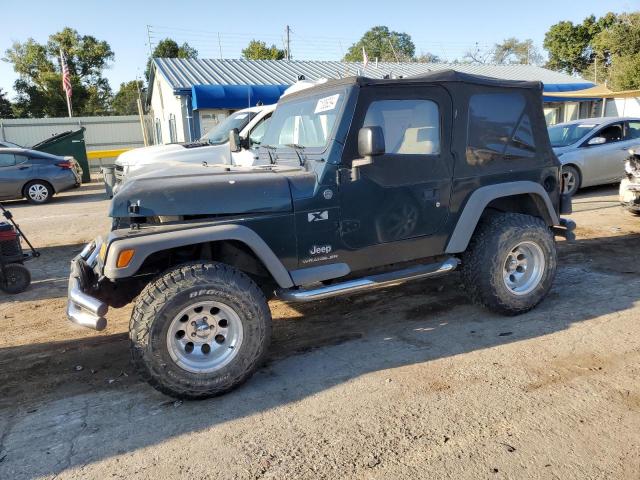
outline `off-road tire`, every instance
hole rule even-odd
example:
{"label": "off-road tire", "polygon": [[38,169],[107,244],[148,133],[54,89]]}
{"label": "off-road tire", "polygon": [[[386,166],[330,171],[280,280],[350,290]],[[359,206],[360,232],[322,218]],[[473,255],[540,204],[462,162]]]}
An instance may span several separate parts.
{"label": "off-road tire", "polygon": [[[247,275],[228,265],[220,263],[191,263],[172,268],[146,286],[137,299],[130,321],[130,345],[133,362],[140,376],[161,392],[178,398],[197,399],[215,396],[229,391],[249,378],[261,363],[270,342],[271,332],[271,314],[266,300],[261,290]],[[233,308],[242,322],[243,340],[231,362],[212,373],[192,373],[182,368],[172,359],[167,346],[167,331],[176,314],[196,300],[221,302]]]}
{"label": "off-road tire", "polygon": [[[44,204],[50,201],[53,196],[54,192],[53,187],[46,181],[35,180],[26,184],[24,188],[24,195],[29,203],[37,205]],[[36,189],[40,192],[44,192],[39,196],[31,195],[30,191],[32,188]]]}
{"label": "off-road tire", "polygon": [[[557,256],[555,241],[551,231],[542,219],[532,216],[514,213],[498,213],[489,216],[479,224],[462,258],[462,267],[461,272],[465,288],[474,302],[482,305],[492,311],[506,315],[517,315],[528,311],[535,307],[549,292],[556,272]],[[522,295],[516,295],[507,288],[503,274],[506,259],[510,251],[522,242],[531,242],[539,246],[543,254],[545,262],[543,274],[536,287],[529,293]]]}
{"label": "off-road tire", "polygon": [[17,294],[26,290],[29,286],[31,282],[31,276],[29,270],[24,265],[17,263],[6,264],[3,268],[4,276],[5,277],[0,279],[0,289],[10,294]]}

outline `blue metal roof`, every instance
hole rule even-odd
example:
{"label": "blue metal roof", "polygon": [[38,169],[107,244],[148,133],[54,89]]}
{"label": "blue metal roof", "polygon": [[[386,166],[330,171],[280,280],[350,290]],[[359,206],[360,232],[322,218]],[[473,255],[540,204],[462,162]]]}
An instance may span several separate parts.
{"label": "blue metal roof", "polygon": [[[317,80],[323,78],[338,78],[359,75],[371,78],[382,78],[386,75],[409,77],[436,71],[451,69],[465,73],[481,75],[509,80],[540,81],[544,83],[546,91],[569,91],[587,88],[594,85],[580,78],[532,65],[510,65],[423,63],[413,62],[396,63],[384,62],[370,62],[365,70],[362,63],[334,61],[262,60],[257,61],[238,59],[217,60],[213,59],[196,59],[154,58],[151,75],[149,96],[154,88],[154,76],[159,75],[166,80],[177,95],[192,95],[194,86],[213,86],[230,87],[247,86],[253,89],[259,86],[267,86],[280,87],[293,84],[301,74],[308,80]],[[201,109],[205,97],[212,101],[222,102],[221,91],[212,89],[208,93],[197,91],[201,98],[197,103]],[[232,89],[228,92],[239,100],[242,96],[247,97],[247,93]]]}
{"label": "blue metal roof", "polygon": [[256,106],[259,101],[266,105],[276,103],[288,85],[194,85],[192,88],[192,106],[194,110],[198,109],[207,108],[239,109]]}

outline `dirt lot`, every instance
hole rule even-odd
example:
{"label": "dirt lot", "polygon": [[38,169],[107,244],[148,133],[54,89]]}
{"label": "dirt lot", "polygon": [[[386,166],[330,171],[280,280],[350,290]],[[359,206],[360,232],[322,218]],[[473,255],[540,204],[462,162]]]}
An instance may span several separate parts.
{"label": "dirt lot", "polygon": [[621,213],[614,188],[590,189],[575,200],[578,242],[560,245],[560,269],[550,297],[534,311],[516,318],[502,318],[468,304],[457,275],[352,297],[293,307],[273,301],[274,333],[269,362],[245,385],[224,397],[198,402],[174,402],[138,380],[128,364],[127,325],[130,308],[110,311],[108,328],[101,334],[70,325],[64,314],[68,262],[87,240],[108,229],[107,204],[96,184],[60,196],[48,206],[35,207],[18,202],[10,205],[17,219],[42,251],[42,257],[30,264],[36,281],[30,291],[15,298],[0,293],[0,478],[379,478],[567,478],[583,479],[640,478],[640,262],[640,218]]}

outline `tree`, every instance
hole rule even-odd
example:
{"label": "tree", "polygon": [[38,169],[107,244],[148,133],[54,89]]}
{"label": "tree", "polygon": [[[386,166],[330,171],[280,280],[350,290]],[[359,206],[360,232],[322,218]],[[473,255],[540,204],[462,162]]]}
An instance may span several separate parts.
{"label": "tree", "polygon": [[269,47],[265,42],[256,40],[251,40],[245,49],[242,50],[242,57],[248,60],[281,60],[285,58],[285,51],[277,48],[274,44]]}
{"label": "tree", "polygon": [[133,115],[138,114],[137,102],[139,93],[139,90],[142,91],[144,87],[144,83],[139,80],[135,80],[124,83],[121,83],[120,88],[113,98],[112,107],[115,114],[120,115]]}
{"label": "tree", "polygon": [[609,13],[597,20],[593,15],[588,17],[580,24],[575,25],[569,21],[562,21],[551,26],[545,37],[543,45],[550,55],[546,66],[551,69],[562,71],[571,74],[581,74],[594,60],[593,42],[595,37],[603,30],[609,27],[616,20],[616,14]]}
{"label": "tree", "polygon": [[505,40],[501,43],[495,45],[492,54],[492,61],[496,64],[539,64],[542,60],[542,56],[534,45],[532,40],[528,39],[521,41],[516,38],[512,37]]}
{"label": "tree", "polygon": [[438,56],[429,52],[425,52],[427,53],[422,53],[414,58],[414,62],[415,61],[419,63],[441,63],[442,59]]}
{"label": "tree", "polygon": [[[635,89],[640,88],[640,12],[626,13],[618,15],[614,21],[596,35],[593,41],[593,49],[600,65],[598,75],[600,79],[607,78],[610,82],[610,86],[615,89]],[[595,78],[595,65],[593,65],[593,74]]]}
{"label": "tree", "polygon": [[31,38],[23,43],[16,42],[6,51],[4,60],[13,64],[14,70],[19,76],[14,85],[17,95],[15,110],[18,116],[38,117],[47,116],[67,116],[67,111],[65,95],[62,86],[60,58],[60,48],[64,52],[69,70],[73,92],[72,97],[72,106],[75,115],[94,115],[108,113],[111,94],[111,90],[107,80],[102,75],[114,55],[108,43],[89,35],[81,36],[75,29],[65,28],[63,30],[50,36],[46,45],[38,43]]}
{"label": "tree", "polygon": [[145,78],[149,79],[152,58],[175,58],[192,59],[198,57],[198,51],[186,42],[180,45],[174,40],[169,38],[165,38],[156,45],[147,63],[147,67],[145,71]]}
{"label": "tree", "polygon": [[3,92],[3,88],[0,88],[0,117],[5,119],[9,118],[13,118],[13,112],[12,105],[8,98],[6,98],[6,92]]}
{"label": "tree", "polygon": [[409,61],[414,58],[415,50],[415,46],[411,39],[410,35],[389,30],[387,26],[375,26],[365,33],[359,41],[351,46],[344,57],[344,61],[363,62],[363,46],[369,59],[378,59],[381,61],[393,62],[400,61]]}

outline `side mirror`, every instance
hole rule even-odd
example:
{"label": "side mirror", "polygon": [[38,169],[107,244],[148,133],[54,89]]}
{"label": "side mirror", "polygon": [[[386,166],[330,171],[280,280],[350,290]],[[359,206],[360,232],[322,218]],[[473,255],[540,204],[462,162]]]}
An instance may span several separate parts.
{"label": "side mirror", "polygon": [[360,179],[360,167],[373,164],[374,157],[385,154],[385,145],[384,134],[382,128],[378,126],[372,126],[370,127],[364,127],[359,130],[358,137],[358,154],[364,158],[352,160],[352,172],[351,176],[353,182]]}
{"label": "side mirror", "polygon": [[238,129],[234,129],[230,130],[229,135],[229,140],[230,148],[231,152],[235,153],[236,152],[240,152],[242,147]]}
{"label": "side mirror", "polygon": [[588,141],[588,145],[601,145],[607,142],[606,138],[602,137],[593,137]]}

